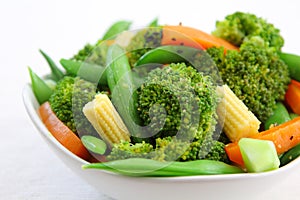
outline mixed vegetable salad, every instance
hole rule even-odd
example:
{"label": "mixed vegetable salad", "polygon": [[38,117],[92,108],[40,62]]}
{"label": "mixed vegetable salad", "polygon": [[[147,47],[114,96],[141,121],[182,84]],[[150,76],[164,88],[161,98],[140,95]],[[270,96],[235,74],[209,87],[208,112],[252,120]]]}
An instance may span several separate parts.
{"label": "mixed vegetable salad", "polygon": [[251,13],[235,12],[216,22],[215,30],[210,33],[206,33],[198,29],[182,25],[160,25],[157,18],[140,30],[131,30],[131,21],[116,21],[95,44],[86,44],[80,51],[70,58],[61,58],[59,67],[45,52],[39,50],[51,68],[51,74],[41,78],[29,67],[32,89],[40,106],[38,110],[42,121],[54,137],[65,147],[79,157],[89,162],[83,169],[95,168],[131,176],[177,176],[261,172],[273,170],[285,165],[300,155],[300,69],[300,56],[281,51],[285,41],[279,29],[266,20]]}

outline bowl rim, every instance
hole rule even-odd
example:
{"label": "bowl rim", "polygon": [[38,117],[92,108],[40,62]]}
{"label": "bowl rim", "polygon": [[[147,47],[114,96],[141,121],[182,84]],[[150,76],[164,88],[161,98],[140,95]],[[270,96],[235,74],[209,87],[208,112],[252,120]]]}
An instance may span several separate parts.
{"label": "bowl rim", "polygon": [[[168,177],[132,177],[126,176],[127,178],[140,179],[145,179],[162,182],[167,181],[192,182],[197,181],[209,181],[224,180],[228,180],[256,178],[271,176],[278,173],[284,173],[295,166],[300,163],[300,156],[294,160],[286,165],[275,170],[265,172],[253,173],[245,173],[229,174],[207,175],[188,176]],[[35,127],[39,132],[41,136],[48,140],[58,148],[61,152],[65,154],[72,159],[83,165],[85,164],[89,164],[89,162],[82,159],[71,152],[60,143],[55,138],[48,130],[41,120],[37,110],[39,104],[36,99],[32,90],[31,84],[27,83],[23,88],[22,95],[23,101],[26,111]],[[100,173],[104,173],[118,176],[125,177],[125,176],[103,170],[96,170]]]}

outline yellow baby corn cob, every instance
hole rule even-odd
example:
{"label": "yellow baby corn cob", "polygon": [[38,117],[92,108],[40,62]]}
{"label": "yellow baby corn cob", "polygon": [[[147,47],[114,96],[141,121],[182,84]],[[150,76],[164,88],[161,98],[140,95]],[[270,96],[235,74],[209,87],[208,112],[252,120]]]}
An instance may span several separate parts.
{"label": "yellow baby corn cob", "polygon": [[233,142],[238,140],[243,137],[249,137],[257,134],[260,126],[260,122],[252,112],[248,110],[246,106],[233,92],[226,84],[222,86],[217,88],[217,93],[223,97],[217,108],[217,112],[221,120],[224,120],[224,125],[223,129],[228,138]]}
{"label": "yellow baby corn cob", "polygon": [[113,144],[118,143],[122,141],[130,141],[129,131],[127,129],[121,118],[106,94],[97,94],[94,100],[86,104],[83,109],[83,112],[100,136],[102,139],[106,141],[108,145],[113,146]]}

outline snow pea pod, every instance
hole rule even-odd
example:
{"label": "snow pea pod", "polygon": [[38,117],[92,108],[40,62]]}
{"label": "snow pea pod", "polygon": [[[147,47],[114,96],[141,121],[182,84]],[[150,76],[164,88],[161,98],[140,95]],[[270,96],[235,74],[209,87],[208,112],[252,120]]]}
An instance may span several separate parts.
{"label": "snow pea pod", "polygon": [[60,70],[53,60],[44,52],[41,50],[39,50],[40,52],[46,60],[50,67],[51,71],[51,77],[55,82],[56,80],[56,82],[60,80],[64,77],[64,73]]}
{"label": "snow pea pod", "polygon": [[193,58],[194,55],[201,50],[190,47],[184,46],[167,45],[165,46],[161,46],[153,49],[144,54],[135,64],[135,66],[139,66],[144,64],[153,63],[167,64],[171,63],[186,62],[186,61],[191,62]]}
{"label": "snow pea pod", "polygon": [[107,74],[107,78],[108,86],[111,92],[112,101],[114,105],[118,111],[123,120],[131,135],[135,135],[139,133],[139,125],[141,121],[138,114],[136,107],[137,97],[135,90],[136,90],[134,83],[134,79],[128,59],[125,51],[119,44],[114,44],[109,47],[107,55],[107,69],[106,67]]}
{"label": "snow pea pod", "polygon": [[107,30],[102,39],[103,40],[111,39],[118,34],[124,31],[128,30],[132,23],[133,22],[127,21],[125,21],[121,20],[123,21],[118,21],[111,25],[111,27]]}
{"label": "snow pea pod", "polygon": [[82,62],[78,61],[63,59],[61,59],[60,62],[66,71],[68,75],[74,76],[78,76],[88,81],[93,82],[99,82],[99,84],[103,85],[107,85],[107,79],[106,74],[105,67],[99,65]]}
{"label": "snow pea pod", "polygon": [[40,105],[41,104],[45,102],[49,99],[53,92],[53,91],[46,83],[46,82],[35,73],[34,73],[30,67],[28,67],[29,72],[31,80],[31,84],[33,92],[36,98]]}
{"label": "snow pea pod", "polygon": [[265,126],[265,130],[269,129],[271,125],[279,125],[283,123],[291,120],[290,116],[285,106],[281,102],[277,102],[275,106],[275,108],[272,115],[267,119],[264,125]]}
{"label": "snow pea pod", "polygon": [[296,80],[299,81],[300,81],[300,56],[298,55],[288,53],[284,53],[282,52],[278,54],[280,55],[280,57],[287,65],[288,66],[291,78]]}
{"label": "snow pea pod", "polygon": [[150,176],[152,177],[163,176],[167,177],[180,176],[207,175],[220,174],[244,173],[244,171],[238,167],[227,164],[219,161],[207,160],[198,160],[186,162],[180,162],[176,161],[172,162],[162,162],[154,160],[141,158],[128,158],[130,159],[119,160],[102,163],[95,163],[84,165],[82,169],[87,169],[92,168],[105,170],[121,174],[131,176]]}

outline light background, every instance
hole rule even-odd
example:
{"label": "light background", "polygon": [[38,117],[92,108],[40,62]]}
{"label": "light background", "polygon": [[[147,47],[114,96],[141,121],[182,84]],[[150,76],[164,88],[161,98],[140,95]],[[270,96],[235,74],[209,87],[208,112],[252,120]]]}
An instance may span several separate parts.
{"label": "light background", "polygon": [[[180,22],[186,25],[195,27],[210,33],[214,28],[216,20],[222,20],[227,14],[239,11],[251,12],[260,16],[275,24],[279,28],[285,39],[284,51],[300,54],[300,22],[299,3],[295,0],[211,0],[205,1],[199,0],[165,1],[161,0],[143,1],[134,0],[119,1],[113,0],[105,1],[87,0],[83,1],[73,0],[49,0],[45,1],[37,0],[12,0],[8,1],[0,0],[0,59],[1,63],[0,82],[1,92],[0,109],[0,199],[28,199],[32,200],[39,199],[48,200],[61,199],[66,200],[70,199],[81,200],[107,199],[76,176],[50,151],[30,121],[24,108],[22,100],[22,91],[24,84],[29,81],[27,66],[31,67],[36,73],[43,75],[50,72],[46,63],[37,50],[41,49],[48,53],[57,63],[60,58],[69,58],[87,42],[93,43],[101,36],[111,23],[121,19],[133,21],[133,27],[138,28],[147,24],[157,16],[161,24],[176,24]],[[279,186],[272,188],[258,199],[299,199],[300,193],[298,187],[300,183],[300,167],[289,177],[284,180],[279,180]],[[252,192],[250,187],[248,192]]]}

